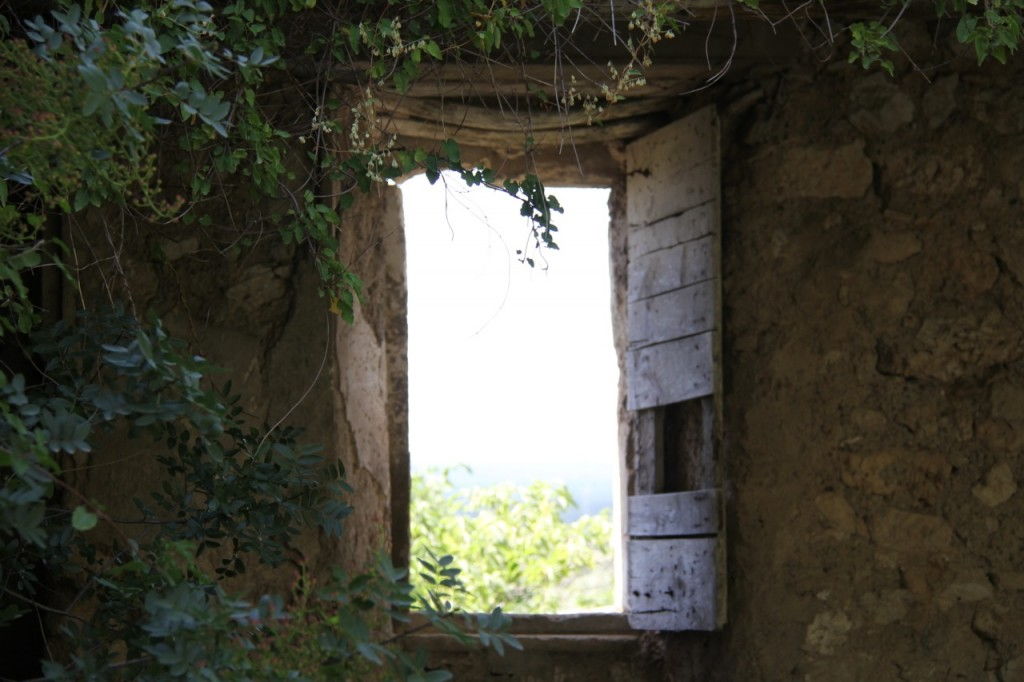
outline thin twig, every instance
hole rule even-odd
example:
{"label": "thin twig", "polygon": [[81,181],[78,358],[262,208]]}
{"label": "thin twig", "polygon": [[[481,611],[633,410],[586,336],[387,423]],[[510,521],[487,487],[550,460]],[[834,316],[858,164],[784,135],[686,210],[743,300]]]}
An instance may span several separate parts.
{"label": "thin twig", "polygon": [[705,40],[705,57],[708,70],[711,71],[712,67],[710,53],[710,40],[716,24],[718,9],[718,5],[715,3],[712,19],[709,27],[706,33]]}
{"label": "thin twig", "polygon": [[613,46],[617,46],[617,35],[616,22],[615,5],[614,0],[609,0],[610,4],[611,14],[611,25],[613,41]]}
{"label": "thin twig", "polygon": [[121,536],[128,546],[131,546],[132,541],[103,510],[97,507],[82,493],[74,487],[59,478],[59,477],[49,474],[51,481],[81,500],[84,504],[91,508],[96,515],[109,523],[115,532]]}
{"label": "thin twig", "polygon": [[22,594],[13,591],[5,587],[0,587],[0,591],[5,593],[38,609],[66,617],[75,619],[83,623],[87,622],[85,619],[72,613],[51,607],[50,607]]}
{"label": "thin twig", "polygon": [[826,24],[828,31],[828,42],[830,45],[834,43],[834,35],[832,27],[829,13],[825,2],[821,2],[821,6],[824,13]]}
{"label": "thin twig", "polygon": [[883,35],[884,36],[891,32],[903,15],[909,6],[912,0],[905,0],[905,1],[900,10],[887,29]]}
{"label": "thin twig", "polygon": [[[116,663],[107,664],[104,668],[106,670],[116,670],[152,660],[152,656],[147,655]],[[46,682],[52,678],[40,677],[24,680],[21,682]],[[7,678],[0,678],[6,682]]]}
{"label": "thin twig", "polygon": [[813,3],[813,0],[807,0],[778,19],[772,22],[771,25],[773,28],[785,21],[789,19],[798,12]]}
{"label": "thin twig", "polygon": [[326,314],[326,331],[325,348],[320,365],[311,382],[302,395],[266,432],[254,452],[258,452],[269,436],[303,403],[317,383],[325,367],[331,346],[330,339],[331,318],[329,313]]}
{"label": "thin twig", "polygon": [[35,612],[41,635],[47,655],[50,660],[54,660],[54,656],[49,644],[48,638],[46,634],[46,630],[44,626],[39,608],[35,606]]}

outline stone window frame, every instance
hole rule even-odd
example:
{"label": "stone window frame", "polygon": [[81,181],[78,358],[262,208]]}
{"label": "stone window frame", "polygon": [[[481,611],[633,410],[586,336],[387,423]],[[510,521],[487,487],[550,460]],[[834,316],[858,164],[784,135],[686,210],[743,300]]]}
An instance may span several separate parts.
{"label": "stone window frame", "polygon": [[[549,152],[532,158],[532,172],[538,172],[550,186],[596,187],[609,188],[609,249],[611,273],[613,337],[620,370],[618,423],[619,429],[619,526],[622,530],[616,553],[617,582],[621,587],[622,612],[566,614],[513,614],[512,632],[527,644],[549,650],[580,651],[590,642],[600,642],[602,646],[633,645],[644,630],[717,630],[725,623],[724,530],[718,449],[721,421],[720,323],[719,228],[720,217],[718,121],[713,106],[653,131],[652,138],[687,119],[697,119],[715,137],[707,148],[715,155],[710,160],[713,198],[700,200],[697,207],[711,206],[715,243],[709,257],[715,272],[712,393],[692,399],[684,395],[650,409],[635,409],[629,362],[635,351],[630,342],[629,286],[630,234],[637,231],[636,220],[628,208],[628,197],[638,192],[631,180],[650,173],[636,168],[630,154],[645,137],[629,144],[614,142],[560,154]],[[628,556],[630,513],[640,515],[634,498],[639,495],[648,496],[663,513],[667,507],[681,509],[683,516],[703,515],[703,521],[683,531],[691,537],[681,538],[672,530],[663,546],[674,553],[691,540],[703,543],[705,558],[696,568],[710,574],[696,598],[679,607],[689,613],[666,618],[631,618]],[[399,462],[392,461],[392,521],[393,559],[396,565],[409,566],[409,463],[407,446]],[[409,642],[435,653],[460,651],[465,648],[440,636],[417,633]],[[477,160],[494,167],[495,150],[464,150],[464,158]],[[669,150],[668,164],[673,164],[672,153],[686,155],[693,151],[684,144]],[[699,493],[677,495],[681,486]],[[413,629],[422,622],[413,614]],[[695,206],[688,206],[679,214],[686,215]],[[665,461],[679,462],[678,466],[664,466]],[[407,397],[402,397],[403,407],[407,411]],[[407,425],[407,412],[400,420]]]}

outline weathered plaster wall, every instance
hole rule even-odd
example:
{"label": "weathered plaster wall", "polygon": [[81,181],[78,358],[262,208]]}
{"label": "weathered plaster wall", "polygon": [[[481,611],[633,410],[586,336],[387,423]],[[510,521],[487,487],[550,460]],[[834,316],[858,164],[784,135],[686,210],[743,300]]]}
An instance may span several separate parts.
{"label": "weathered plaster wall", "polygon": [[[294,561],[303,561],[319,576],[338,566],[355,571],[380,551],[391,551],[389,499],[392,459],[405,451],[405,327],[404,310],[404,262],[398,190],[384,187],[380,193],[361,198],[346,214],[343,255],[365,279],[364,303],[351,326],[329,312],[327,300],[318,295],[320,280],[305,249],[282,245],[276,235],[264,235],[248,248],[230,248],[214,234],[197,234],[200,228],[143,225],[96,213],[70,226],[69,236],[82,272],[82,294],[68,297],[65,308],[95,307],[107,301],[123,302],[143,317],[153,311],[164,320],[170,332],[224,371],[212,374],[214,382],[230,380],[253,424],[290,424],[304,428],[303,441],[324,444],[326,457],[342,461],[354,491],[349,501],[356,509],[341,540],[310,532],[300,541]],[[162,469],[155,460],[155,452],[111,434],[89,457],[89,467],[71,474],[73,485],[104,503],[111,518],[131,520],[140,517],[132,499],[158,487]],[[295,569],[269,570],[247,561],[251,569],[235,582],[254,592],[286,589]],[[282,207],[236,205],[234,219],[244,221]],[[123,527],[135,533],[139,526]],[[95,533],[109,532],[101,525]]]}
{"label": "weathered plaster wall", "polygon": [[[722,634],[647,636],[638,641],[607,632],[539,639],[526,655],[514,659],[443,657],[465,666],[459,680],[494,673],[497,678],[543,680],[658,679],[744,681],[805,680],[1024,680],[1024,499],[1016,486],[1024,471],[1024,227],[1020,214],[1024,160],[1024,92],[1019,71],[957,64],[928,83],[911,73],[894,82],[841,65],[764,71],[738,87],[761,89],[742,109],[723,106],[723,227],[726,407],[724,448],[729,499],[729,623]],[[244,406],[261,420],[277,421],[309,390],[291,418],[344,462],[356,492],[354,513],[342,544],[310,537],[303,550],[319,571],[337,563],[352,566],[398,538],[404,520],[390,515],[388,499],[401,490],[405,452],[404,269],[397,199],[390,192],[367,198],[348,219],[343,254],[367,281],[367,298],[353,327],[328,318],[312,267],[301,253],[265,242],[245,253],[209,249],[187,233],[154,233],[113,224],[106,231],[83,229],[76,244],[87,270],[86,304],[105,297],[102,281],[128,280],[137,310],[154,309],[253,399]],[[83,470],[80,483],[88,491],[140,485],[148,475],[141,459],[122,480],[123,466]],[[619,279],[625,248],[620,234],[612,236]],[[252,577],[254,590],[275,584],[270,575]],[[113,460],[122,454],[113,448],[96,456]]]}
{"label": "weathered plaster wall", "polygon": [[[475,664],[446,651],[439,659],[462,666],[456,679],[589,680],[640,679],[720,682],[957,680],[1001,682],[1024,681],[1024,499],[1017,486],[1024,473],[1024,190],[1024,90],[1018,70],[956,62],[927,81],[912,72],[893,80],[842,65],[766,70],[719,93],[723,124],[723,197],[725,440],[729,541],[729,623],[721,633],[646,634],[638,641],[575,634],[575,642],[541,638],[513,659],[477,657]],[[626,256],[613,236],[613,256],[619,268]]]}
{"label": "weathered plaster wall", "polygon": [[382,187],[380,191],[359,200],[356,212],[348,216],[342,238],[342,259],[363,278],[366,293],[351,326],[342,324],[336,329],[335,348],[340,387],[336,397],[337,449],[346,469],[347,480],[354,490],[350,503],[355,509],[348,520],[342,540],[347,556],[343,565],[350,569],[373,559],[377,553],[392,554],[392,538],[407,544],[407,527],[393,529],[391,498],[408,484],[407,365],[407,339],[404,237],[399,189]]}
{"label": "weathered plaster wall", "polygon": [[[938,72],[930,84],[912,72],[894,80],[840,66],[772,72],[751,81],[765,94],[746,112],[726,113],[723,122],[723,198],[727,476],[729,481],[730,623],[724,633],[695,642],[669,637],[665,654],[676,679],[765,680],[1024,680],[1024,496],[1016,490],[1024,467],[1024,225],[1020,209],[1024,191],[1024,90],[1017,70],[957,64],[958,72]],[[701,676],[690,678],[683,670],[699,659]]]}

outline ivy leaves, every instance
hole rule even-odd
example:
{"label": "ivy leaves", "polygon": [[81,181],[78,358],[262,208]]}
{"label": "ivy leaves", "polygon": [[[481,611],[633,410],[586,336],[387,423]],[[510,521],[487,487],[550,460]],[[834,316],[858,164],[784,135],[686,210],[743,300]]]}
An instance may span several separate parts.
{"label": "ivy leaves", "polygon": [[[979,64],[991,57],[1004,64],[1020,45],[1022,21],[1024,23],[1024,0],[992,0],[979,4],[979,0],[952,0],[952,13],[960,15],[956,30],[956,39],[962,43],[974,46],[976,56]],[[940,17],[947,12],[947,0],[938,0],[938,10]]]}
{"label": "ivy leaves", "polygon": [[[125,641],[134,679],[190,679],[200,669],[216,673],[212,679],[323,679],[317,669],[350,671],[367,662],[394,670],[397,680],[424,673],[413,656],[375,642],[371,623],[381,611],[400,615],[413,601],[403,573],[388,565],[350,581],[342,575],[304,596],[295,613],[284,612],[282,600],[268,597],[253,605],[230,597],[201,569],[195,557],[216,550],[215,577],[228,578],[246,571],[250,562],[270,567],[297,556],[291,548],[296,535],[317,525],[327,537],[338,538],[349,509],[340,465],[327,462],[318,446],[300,444],[298,430],[249,424],[229,386],[208,387],[209,365],[168,335],[158,321],[142,324],[120,313],[81,314],[75,325],[61,323],[33,335],[32,348],[46,378],[32,385],[20,374],[0,376],[0,587],[23,598],[20,602],[0,604],[0,616],[6,623],[24,610],[17,606],[34,597],[40,562],[65,578],[76,572],[84,594],[100,604],[92,618],[67,624],[84,652],[64,666],[48,661],[46,668],[49,679],[114,679],[106,654],[110,641]],[[152,457],[161,465],[160,488],[147,500],[139,493],[137,519],[112,519],[103,512],[102,500],[88,500],[63,477],[68,454],[92,463],[98,432],[126,424],[136,456]],[[143,523],[150,531],[143,542],[126,539],[119,528],[125,523]],[[307,654],[303,661],[258,655],[269,646],[278,650],[299,648]],[[103,522],[122,540],[95,545],[88,534]],[[67,510],[51,497],[58,487],[83,502]]]}
{"label": "ivy leaves", "polygon": [[886,55],[898,51],[898,45],[890,30],[878,21],[872,21],[852,24],[850,28],[851,34],[851,52],[848,58],[849,63],[859,62],[863,69],[869,69],[876,63],[890,75],[894,76],[895,63]]}
{"label": "ivy leaves", "polygon": [[[241,186],[258,197],[288,198],[291,208],[273,217],[285,242],[301,243],[310,249],[331,309],[350,322],[362,283],[337,256],[337,235],[354,186],[365,192],[374,184],[422,168],[434,182],[443,169],[456,170],[468,180],[494,184],[494,174],[484,169],[463,169],[458,143],[448,139],[435,151],[380,145],[338,156],[319,146],[312,152],[314,186],[321,180],[337,180],[344,189],[335,202],[304,187],[299,192],[287,186],[293,177],[286,165],[289,133],[270,125],[260,105],[260,83],[267,68],[279,63],[276,51],[284,47],[284,34],[274,23],[284,12],[306,9],[307,2],[230,3],[216,14],[206,0],[179,0],[170,4],[144,4],[116,11],[108,18],[73,5],[25,22],[27,43],[15,38],[0,44],[0,68],[18,90],[5,96],[28,106],[0,106],[0,127],[16,132],[12,143],[0,152],[0,224],[7,232],[22,228],[26,248],[49,212],[71,213],[114,202],[152,219],[211,225],[207,199],[226,186]],[[369,58],[368,76],[403,91],[421,76],[423,63],[458,55],[465,36],[486,52],[499,50],[503,35],[529,36],[540,16],[513,5],[493,7],[477,0],[445,0],[426,14],[402,11],[346,24],[329,39],[313,42],[310,50],[332,52],[337,59]],[[22,262],[12,244],[0,283],[14,304],[0,325],[27,330],[35,319],[30,306],[15,310],[26,295],[21,274],[43,264]],[[191,195],[165,197],[154,151],[171,130],[181,134],[182,172]],[[554,245],[550,214],[556,203],[531,188],[539,181],[527,178],[513,195],[524,203],[523,214],[534,219],[536,244]],[[580,6],[579,0],[545,0],[542,9],[561,22]],[[314,130],[330,133],[332,124],[319,109],[314,115]]]}
{"label": "ivy leaves", "polygon": [[[159,320],[144,324],[119,312],[81,313],[74,324],[60,323],[31,335],[31,351],[44,372],[35,384],[20,374],[0,376],[0,622],[11,622],[39,595],[39,565],[46,565],[58,580],[71,580],[97,607],[88,617],[65,618],[63,626],[79,647],[73,658],[42,663],[47,680],[103,679],[306,680],[361,679],[377,669],[385,680],[451,680],[447,671],[426,671],[426,657],[395,645],[400,636],[381,642],[376,625],[382,617],[408,621],[407,609],[420,604],[433,627],[468,644],[476,642],[500,651],[519,643],[506,632],[509,620],[499,611],[475,617],[458,615],[447,594],[458,587],[458,572],[449,556],[437,561],[435,586],[415,595],[404,573],[383,557],[368,572],[351,577],[337,570],[320,584],[309,578],[292,543],[299,534],[317,527],[328,538],[338,538],[350,509],[340,464],[326,461],[319,446],[300,444],[298,430],[249,423],[229,382],[218,388],[208,385],[209,365],[167,334]],[[89,500],[66,478],[66,463],[116,465],[118,460],[98,460],[96,435],[113,427],[129,439],[132,456],[153,458],[160,466],[158,491],[137,494],[138,519],[108,517],[102,500]],[[290,558],[300,570],[288,607],[280,597],[265,595],[254,602],[230,596],[219,582],[245,572],[251,564],[275,566]],[[149,531],[140,539],[129,539],[120,528],[126,524],[143,524]],[[126,655],[116,664],[109,659],[110,642],[122,642]],[[58,488],[80,503],[64,508],[53,495]],[[91,533],[103,523],[107,538]],[[211,561],[200,563],[200,555],[215,553]],[[59,618],[61,604],[50,605]]]}
{"label": "ivy leaves", "polygon": [[[1019,47],[1024,23],[1024,0],[936,0],[935,6],[937,17],[953,17],[956,21],[955,36],[958,42],[973,48],[978,64],[982,64],[990,57],[1004,64]],[[894,62],[887,56],[901,49],[892,31],[902,16],[902,12],[887,26],[877,20],[854,23],[850,25],[851,43],[850,63],[858,62],[865,70],[877,64],[889,74],[894,75]]]}
{"label": "ivy leaves", "polygon": [[224,123],[230,110],[230,104],[222,99],[220,93],[208,93],[199,81],[192,80],[188,82],[180,80],[174,87],[172,92],[177,102],[183,120],[187,120],[192,117],[197,116],[214,130],[222,137],[227,137],[228,133]]}
{"label": "ivy leaves", "polygon": [[98,522],[98,517],[83,506],[79,505],[73,511],[71,519],[71,525],[77,531],[83,532],[90,530],[96,526]]}

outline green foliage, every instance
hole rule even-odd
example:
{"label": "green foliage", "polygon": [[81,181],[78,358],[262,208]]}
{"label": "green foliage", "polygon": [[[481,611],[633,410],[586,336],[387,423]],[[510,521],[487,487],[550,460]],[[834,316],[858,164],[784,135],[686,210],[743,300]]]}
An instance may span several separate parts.
{"label": "green foliage", "polygon": [[[323,680],[393,679],[415,681],[452,679],[445,670],[427,670],[423,653],[409,653],[378,636],[384,617],[405,620],[408,608],[421,608],[432,625],[470,645],[476,640],[496,648],[519,643],[503,632],[508,620],[499,610],[482,617],[454,615],[450,608],[439,612],[414,598],[402,574],[383,559],[374,571],[350,578],[337,569],[322,586],[314,583],[300,571],[287,604],[279,597],[265,596],[254,602],[231,598],[217,582],[204,575],[194,556],[194,545],[186,540],[142,549],[110,571],[98,589],[101,600],[94,618],[67,626],[68,633],[80,647],[70,664],[44,663],[45,679],[57,681],[85,679],[138,680]],[[108,644],[122,641],[124,648],[118,659]],[[135,621],[123,623],[124,614],[133,614]]]}
{"label": "green foliage", "polygon": [[[224,559],[225,573],[232,574],[245,554],[255,554],[261,562],[276,566],[283,560],[298,526],[316,523],[329,535],[337,536],[348,509],[340,500],[345,487],[338,470],[326,468],[316,447],[297,445],[294,430],[249,426],[242,419],[237,396],[205,388],[201,383],[207,368],[203,358],[189,355],[156,323],[143,327],[124,315],[82,315],[74,327],[60,323],[33,336],[32,352],[43,361],[44,381],[29,386],[21,374],[3,380],[4,403],[0,403],[0,462],[14,473],[4,481],[3,498],[13,504],[0,510],[0,531],[22,537],[21,552],[35,555],[17,561],[21,566],[48,559],[46,538],[63,534],[68,524],[80,530],[101,507],[89,501],[69,519],[54,511],[44,514],[53,485],[69,485],[59,479],[62,458],[92,451],[94,434],[122,424],[139,437],[152,441],[152,453],[168,474],[151,501],[137,501],[141,517],[133,522],[154,525],[160,537],[194,540],[200,551],[230,542],[231,550]],[[18,581],[32,582],[27,574]]]}
{"label": "green foliage", "polygon": [[979,64],[991,56],[1001,63],[1006,63],[1010,55],[1014,53],[1020,44],[1022,22],[1024,22],[1024,0],[991,0],[984,2],[977,0],[937,0],[937,7],[940,17],[949,14],[959,18],[956,29],[957,40],[965,44],[973,46]]}
{"label": "green foliage", "polygon": [[573,13],[583,6],[582,0],[542,0],[534,5],[523,2],[494,3],[483,0],[441,0],[424,4],[395,2],[378,3],[374,0],[360,0],[354,5],[368,10],[361,16],[341,23],[337,32],[314,43],[312,50],[326,49],[343,64],[365,59],[370,60],[366,75],[374,81],[387,81],[402,93],[420,76],[423,59],[437,61],[459,58],[465,54],[497,55],[510,44],[517,45],[545,30],[563,25]]}
{"label": "green foliage", "polygon": [[[5,143],[0,150],[0,248],[10,266],[0,271],[0,293],[13,300],[23,299],[21,273],[41,264],[18,262],[32,254],[54,254],[57,250],[40,230],[47,214],[68,214],[113,202],[152,220],[209,225],[217,207],[237,203],[239,195],[223,188],[235,187],[254,198],[286,200],[291,206],[275,216],[283,241],[308,245],[333,309],[349,320],[362,283],[337,256],[344,210],[352,204],[352,190],[369,191],[372,185],[421,168],[433,179],[445,168],[493,184],[494,171],[462,168],[458,144],[450,139],[439,149],[402,149],[373,130],[372,116],[354,121],[347,153],[327,144],[340,127],[326,112],[345,113],[342,103],[315,102],[310,128],[299,136],[300,143],[312,142],[310,176],[300,180],[285,160],[296,155],[294,134],[269,119],[263,91],[284,65],[280,52],[289,50],[281,25],[292,12],[309,11],[313,3],[266,0],[230,2],[215,11],[205,0],[177,0],[173,3],[145,2],[109,13],[70,3],[46,16],[25,17],[16,36],[0,29],[0,125]],[[387,15],[368,21],[369,3],[356,3],[349,16],[333,15],[335,27],[303,49],[323,59],[371,59],[366,74],[375,83],[387,77],[401,89],[419,77],[422,59],[444,59],[443,43],[456,55],[467,38],[487,53],[499,48],[501,31],[528,35],[545,16],[508,7],[491,16],[483,2],[443,5],[426,15],[410,4],[391,3]],[[538,244],[552,244],[551,203],[537,178],[530,176],[516,196],[534,221]],[[172,140],[185,152],[172,172],[155,152]],[[561,23],[578,0],[551,0],[545,6]],[[334,182],[341,194],[326,197],[311,189]],[[18,329],[30,326],[31,315],[12,309]],[[168,179],[181,186],[171,197],[164,187]],[[372,109],[372,95],[351,110]]]}
{"label": "green foliage", "polygon": [[[1024,23],[1024,0],[934,0],[937,18],[952,17],[957,21],[955,35],[960,43],[973,48],[979,64],[991,57],[1004,64],[1020,45],[1021,28]],[[910,4],[908,0],[896,16],[887,26],[878,20],[861,21],[850,24],[851,46],[850,63],[859,62],[865,69],[877,64],[892,76],[896,65],[886,55],[899,51],[900,47],[893,31]],[[890,3],[882,2],[882,7],[888,9]]]}
{"label": "green foliage", "polygon": [[[500,604],[508,612],[536,613],[577,611],[612,606],[613,600],[610,510],[568,522],[562,519],[575,505],[567,487],[538,481],[525,488],[507,484],[457,491],[452,484],[450,471],[413,476],[411,516],[412,553],[426,568],[433,565],[432,547],[455,555],[472,568],[472,574],[464,580],[466,593],[457,596],[457,603],[468,611],[485,610],[492,604]],[[434,584],[430,575],[418,575],[413,571],[413,584],[426,587]]]}
{"label": "green foliage", "polygon": [[28,229],[15,228],[11,230],[6,240],[0,240],[0,339],[11,332],[28,333],[38,321],[37,311],[31,301],[29,293],[28,279],[33,271],[40,267],[47,259],[57,267],[63,269],[59,256],[63,245],[58,239],[52,239],[48,242],[37,235],[43,223],[42,216],[28,215]]}
{"label": "green foliage", "polygon": [[870,68],[876,63],[887,72],[890,76],[894,75],[894,63],[886,55],[899,50],[895,38],[887,28],[877,21],[852,24],[850,28],[851,34],[851,52],[848,59],[850,63],[859,62],[862,67],[866,69]]}
{"label": "green foliage", "polygon": [[[4,40],[0,49],[0,80],[13,89],[5,92],[0,124],[11,135],[0,159],[0,182],[22,185],[21,206],[38,199],[45,209],[58,208],[67,213],[111,200],[127,202],[157,217],[170,217],[181,203],[162,201],[153,148],[157,127],[170,122],[154,113],[158,109],[179,110],[183,120],[197,118],[214,133],[226,136],[225,121],[229,108],[220,93],[207,93],[196,77],[202,73],[221,79],[229,74],[228,62],[237,68],[251,67],[251,58],[213,54],[211,5],[181,0],[150,13],[141,8],[117,12],[117,18],[108,27],[85,15],[79,5],[69,5],[66,11],[53,10],[49,18],[37,17],[24,20],[25,37]],[[177,53],[188,59],[167,59]],[[267,62],[259,56],[259,67]]]}
{"label": "green foliage", "polygon": [[[41,606],[41,575],[80,591],[66,604],[48,605],[77,648],[67,660],[48,662],[44,672],[52,679],[358,679],[371,667],[401,679],[444,680],[446,675],[376,636],[381,620],[419,609],[442,631],[463,639],[466,626],[499,651],[515,642],[500,632],[506,620],[499,611],[456,622],[453,602],[478,610],[495,600],[517,610],[585,608],[611,600],[606,591],[573,604],[554,589],[607,561],[607,518],[560,521],[571,500],[565,490],[541,487],[454,495],[442,480],[418,484],[416,518],[429,521],[419,535],[458,553],[477,572],[468,599],[450,557],[429,554],[420,540],[419,596],[386,561],[360,577],[335,574],[323,585],[312,584],[294,547],[303,531],[338,537],[348,511],[342,472],[291,429],[251,423],[229,386],[210,388],[207,363],[170,338],[157,320],[146,324],[120,314],[84,314],[72,324],[43,328],[31,287],[43,268],[56,267],[74,284],[68,247],[56,237],[67,216],[117,208],[144,230],[176,222],[209,239],[209,227],[244,245],[275,231],[280,240],[307,248],[333,311],[350,321],[362,283],[338,254],[346,214],[359,192],[419,170],[434,183],[445,169],[515,197],[531,223],[533,249],[556,248],[554,218],[562,209],[535,175],[501,180],[493,169],[466,166],[457,137],[431,147],[404,147],[377,118],[375,92],[386,86],[405,92],[435,64],[465,61],[519,63],[539,58],[536,41],[571,36],[582,15],[606,21],[580,0],[429,0],[365,0],[317,5],[314,0],[155,1],[122,4],[57,2],[48,14],[17,16],[8,2],[0,18],[0,330],[6,361],[0,377],[0,623]],[[684,29],[687,11],[676,2],[647,1],[634,6],[621,36],[625,63],[610,69],[596,95],[580,93],[570,77],[539,97],[542,106],[581,107],[590,116],[642,83],[656,44]],[[72,484],[72,470],[93,464],[104,438],[113,432],[128,440],[132,457],[149,457],[162,473],[157,491],[139,494],[133,519],[111,518],[104,500],[89,499]],[[1007,60],[1019,46],[1023,0],[937,0],[937,14],[955,18],[957,39],[972,46],[978,59]],[[274,566],[295,562],[301,572],[289,601],[268,596],[251,603],[230,594],[220,582],[257,565]],[[897,44],[884,1],[879,19],[851,24],[852,61],[893,71]],[[325,83],[294,85],[305,64],[317,64],[317,79],[340,67],[354,73],[360,96],[341,102]],[[258,218],[232,221],[233,208],[258,206]],[[529,155],[534,145],[525,126],[520,146]],[[313,34],[294,28],[300,20],[323,28]],[[294,98],[289,116],[280,115],[280,99]],[[83,602],[96,608],[70,613]],[[125,527],[148,531],[129,537]]]}
{"label": "green foliage", "polygon": [[[346,151],[332,146],[346,105],[321,98],[312,104],[309,127],[287,129],[269,112],[286,60],[312,51],[321,60],[339,55],[337,43],[288,48],[286,28],[290,14],[311,11],[313,1],[239,0],[214,7],[203,0],[176,0],[172,3],[140,1],[131,7],[64,3],[48,14],[0,20],[0,336],[17,333],[32,374],[0,371],[0,624],[41,607],[45,586],[75,585],[66,605],[45,597],[74,650],[69,658],[44,664],[50,679],[360,679],[370,667],[396,679],[437,680],[449,678],[380,636],[381,624],[414,608],[446,634],[502,650],[517,643],[501,631],[508,622],[499,610],[458,620],[449,597],[462,589],[447,555],[421,569],[435,574],[433,587],[417,594],[386,561],[362,576],[335,574],[321,586],[302,573],[288,602],[268,595],[253,604],[228,593],[220,582],[258,566],[302,565],[294,540],[312,529],[336,538],[348,513],[342,472],[291,429],[250,423],[229,386],[210,388],[206,362],[169,337],[159,322],[144,324],[120,314],[84,313],[72,324],[43,329],[29,287],[40,268],[61,265],[64,248],[53,228],[63,216],[112,206],[143,220],[211,227],[221,207],[247,202],[284,205],[270,217],[281,239],[308,247],[333,310],[350,321],[361,280],[338,259],[340,229],[355,192],[420,169],[435,181],[443,170],[454,170],[470,184],[487,184],[522,201],[522,213],[534,220],[535,246],[554,246],[552,216],[561,209],[534,175],[501,187],[490,169],[465,167],[455,139],[431,149],[401,147],[373,131],[372,95],[349,109],[355,117]],[[421,60],[440,60],[469,44],[486,51],[500,48],[503,35],[523,36],[546,17],[514,9],[485,24],[458,4],[440,5],[426,15],[408,3],[388,6],[395,16],[366,17],[372,5],[356,3],[349,16],[334,15],[328,36],[347,36],[350,54],[372,57],[367,76],[405,86],[417,77]],[[104,499],[90,499],[74,486],[69,471],[116,462],[93,461],[106,432],[127,440],[132,458],[148,458],[160,471],[154,491],[137,491],[135,516],[114,519]],[[309,147],[306,178],[295,172],[298,144]],[[561,23],[575,5],[558,0],[549,7]],[[402,29],[424,21],[424,35],[407,42]],[[339,189],[332,197],[319,193],[328,184]],[[71,612],[81,602],[96,607]]]}
{"label": "green foliage", "polygon": [[[499,611],[459,624],[447,594],[460,586],[439,568],[434,588],[415,595],[401,571],[382,560],[373,571],[352,578],[337,571],[321,586],[307,576],[294,543],[302,532],[317,528],[328,538],[338,538],[350,509],[343,499],[348,489],[337,464],[325,461],[317,447],[299,443],[297,430],[249,424],[229,386],[208,388],[208,364],[167,335],[159,321],[144,325],[122,314],[82,314],[73,326],[61,323],[32,335],[31,351],[41,368],[40,379],[30,383],[24,375],[0,373],[0,625],[30,611],[43,594],[39,568],[46,568],[51,581],[76,585],[77,593],[64,605],[49,604],[46,609],[64,616],[63,631],[76,648],[69,660],[46,662],[47,679],[321,680],[356,679],[370,667],[384,670],[391,679],[448,679],[424,672],[424,660],[378,638],[385,618],[405,619],[408,608],[420,609],[440,630],[469,641],[467,626],[482,643],[499,647],[516,642],[502,632],[507,622]],[[88,498],[65,475],[91,461],[98,467],[114,463],[97,459],[104,432],[131,438],[133,456],[159,463],[158,487],[137,490],[134,518],[111,518],[104,500]],[[279,566],[289,560],[301,570],[289,603],[268,594],[254,603],[232,596],[218,581],[244,573],[249,565]],[[124,527],[147,527],[144,536],[128,537]],[[91,611],[72,613],[74,603],[95,603]]]}

